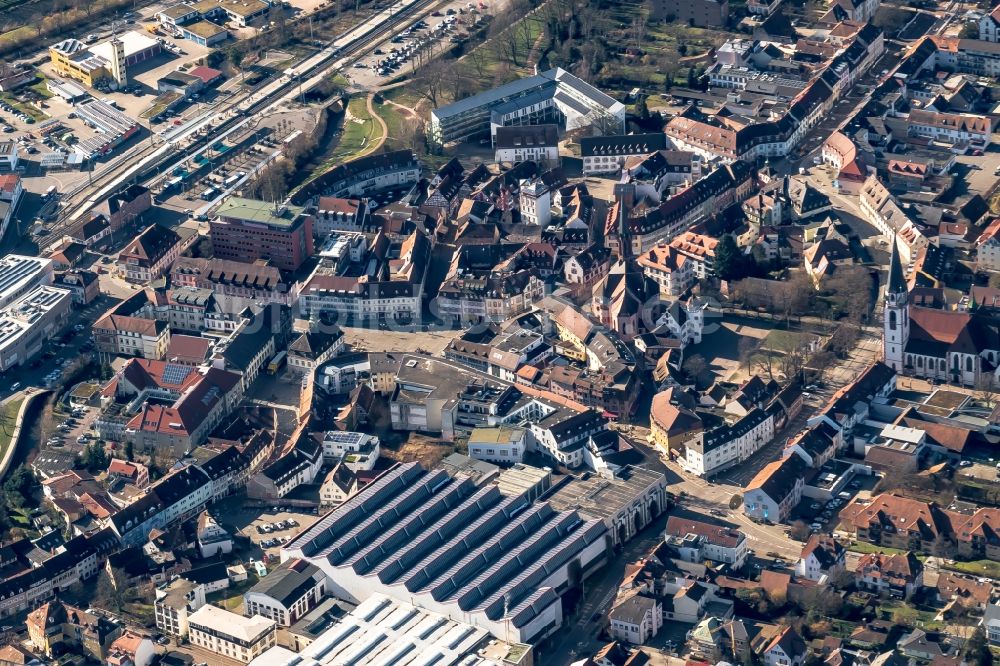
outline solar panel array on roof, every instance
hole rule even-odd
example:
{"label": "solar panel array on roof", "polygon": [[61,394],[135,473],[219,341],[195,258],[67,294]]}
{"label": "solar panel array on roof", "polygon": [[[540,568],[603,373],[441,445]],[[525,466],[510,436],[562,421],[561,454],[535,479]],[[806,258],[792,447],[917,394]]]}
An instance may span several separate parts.
{"label": "solar panel array on roof", "polygon": [[162,376],[165,384],[181,385],[190,374],[195,371],[193,367],[168,363],[164,368]]}
{"label": "solar panel array on roof", "polygon": [[23,288],[24,284],[36,279],[40,279],[46,264],[51,262],[45,259],[25,257],[18,255],[7,255],[0,260],[0,305],[7,305],[11,297],[17,297],[7,292],[16,292]]}
{"label": "solar panel array on roof", "polygon": [[375,541],[346,560],[344,564],[351,565],[360,574],[368,573],[373,567],[385,560],[387,554],[393,554],[410,542],[425,529],[427,524],[433,522],[473,492],[474,486],[471,481],[461,482],[455,482],[443,492],[438,493],[434,500],[425,511],[407,516],[391,528],[385,530]]}
{"label": "solar panel array on roof", "polygon": [[385,559],[368,573],[378,575],[383,583],[392,582],[409,570],[434,549],[443,545],[451,536],[466,527],[470,511],[474,509],[494,506],[503,498],[495,486],[488,486],[480,489],[465,501],[440,518],[435,529],[427,531],[413,539],[396,552],[395,557]]}
{"label": "solar panel array on roof", "polygon": [[520,498],[507,498],[504,502],[491,508],[453,539],[428,555],[399,580],[411,592],[422,589],[464,554],[462,550],[451,548],[451,543],[458,542],[464,544],[481,542],[486,536],[494,534],[513,517],[513,507],[522,505]]}
{"label": "solar panel array on roof", "polygon": [[[338,596],[362,602],[376,592],[407,600],[433,599],[435,609],[444,608],[447,615],[500,634],[505,603],[521,609],[514,630],[526,633],[517,640],[530,640],[541,628],[531,620],[559,601],[558,594],[537,594],[562,580],[570,563],[578,559],[584,570],[604,554],[606,528],[601,520],[582,521],[575,511],[556,512],[548,503],[533,504],[524,496],[503,497],[494,486],[478,487],[470,480],[452,478],[442,470],[427,472],[416,464],[398,466],[323,518],[281,551],[284,558],[303,557],[325,571]],[[406,616],[396,616],[392,621],[407,624]]]}

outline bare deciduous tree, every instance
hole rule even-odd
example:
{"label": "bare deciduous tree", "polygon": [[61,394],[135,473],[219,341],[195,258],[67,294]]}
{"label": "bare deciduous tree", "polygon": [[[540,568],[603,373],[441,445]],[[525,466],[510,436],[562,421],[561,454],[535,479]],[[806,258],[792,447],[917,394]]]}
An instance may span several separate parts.
{"label": "bare deciduous tree", "polygon": [[430,102],[432,106],[438,107],[441,96],[446,83],[446,79],[448,75],[448,67],[443,60],[439,58],[428,63],[414,80],[414,85],[420,94]]}
{"label": "bare deciduous tree", "polygon": [[984,403],[988,409],[992,409],[996,402],[997,394],[997,383],[993,374],[986,372],[981,375],[976,383],[976,388],[979,399]]}

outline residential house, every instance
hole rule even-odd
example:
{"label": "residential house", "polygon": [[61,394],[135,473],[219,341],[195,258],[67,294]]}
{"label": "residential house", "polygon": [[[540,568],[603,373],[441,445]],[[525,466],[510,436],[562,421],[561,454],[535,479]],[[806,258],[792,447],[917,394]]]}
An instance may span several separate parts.
{"label": "residential house", "polygon": [[81,653],[102,662],[107,659],[112,645],[117,638],[122,635],[122,627],[117,623],[110,621],[102,614],[95,614],[56,600],[43,604],[28,614],[25,623],[27,627],[29,640],[36,649],[47,657],[52,658],[66,654]]}
{"label": "residential house", "polygon": [[602,246],[592,245],[575,255],[569,256],[564,263],[564,278],[567,284],[590,287],[607,274],[610,267],[610,251]]}
{"label": "residential house", "polygon": [[157,589],[154,604],[155,619],[157,628],[166,634],[180,638],[188,636],[189,632],[189,626],[188,619],[192,614],[206,604],[206,595],[205,586],[180,578],[176,578]]}
{"label": "residential house", "polygon": [[136,356],[148,359],[163,359],[171,336],[168,324],[163,321],[134,316],[110,313],[106,314],[95,322],[92,329],[94,338],[98,351],[106,357],[115,356]]}
{"label": "residential house", "polygon": [[796,631],[790,626],[783,626],[780,631],[766,646],[763,650],[763,663],[767,666],[803,666],[808,652],[806,643]]}
{"label": "residential house", "polygon": [[844,571],[846,563],[846,549],[837,541],[829,536],[818,534],[811,534],[803,547],[800,557],[795,566],[795,575],[801,578],[818,582],[825,582],[831,576]]}
{"label": "residential house", "polygon": [[310,484],[314,482],[323,464],[323,448],[313,437],[301,431],[293,447],[275,461],[252,476],[247,483],[247,496],[255,499],[272,500],[280,499],[302,484]]}
{"label": "residential house", "polygon": [[199,553],[202,558],[210,558],[217,555],[231,553],[233,548],[233,540],[229,534],[206,509],[198,516],[196,537]]}
{"label": "residential house", "polygon": [[730,526],[715,524],[696,519],[674,515],[668,519],[664,535],[668,544],[673,545],[685,561],[698,562],[709,560],[722,564],[728,564],[733,569],[740,569],[744,565],[748,551],[746,534]]}
{"label": "residential house", "polygon": [[107,662],[108,666],[150,666],[156,656],[155,645],[151,639],[134,632],[127,630],[113,642],[109,651]]}
{"label": "residential house", "polygon": [[656,598],[650,596],[634,595],[616,604],[608,614],[609,621],[608,630],[613,639],[621,640],[636,645],[643,645],[647,640],[656,636],[663,623],[663,608]]}
{"label": "residential house", "polygon": [[809,464],[795,452],[783,458],[765,465],[747,485],[744,494],[744,513],[750,518],[762,521],[781,523],[787,520],[792,510],[802,499],[803,479]]}
{"label": "residential house", "polygon": [[309,375],[335,355],[339,354],[344,346],[344,335],[342,330],[334,324],[323,324],[317,322],[292,342],[287,348],[288,366],[292,371]]}
{"label": "residential house", "polygon": [[908,599],[923,586],[923,564],[911,551],[889,555],[881,553],[871,553],[861,556],[857,566],[857,584],[861,587],[877,593],[901,599]]}
{"label": "residential house", "polygon": [[939,571],[936,586],[938,601],[944,604],[954,604],[963,609],[978,612],[984,612],[996,596],[995,582],[987,578],[979,578],[948,571]]}
{"label": "residential house", "polygon": [[357,475],[344,462],[338,462],[328,473],[320,486],[320,507],[330,507],[339,505],[354,495],[360,490],[360,486]]}
{"label": "residential house", "polygon": [[980,270],[1000,271],[1000,236],[1000,216],[992,221],[978,237],[975,244],[977,268]]}
{"label": "residential house", "polygon": [[980,625],[985,629],[987,639],[990,645],[996,647],[1000,646],[1000,603],[991,603],[986,606]]}

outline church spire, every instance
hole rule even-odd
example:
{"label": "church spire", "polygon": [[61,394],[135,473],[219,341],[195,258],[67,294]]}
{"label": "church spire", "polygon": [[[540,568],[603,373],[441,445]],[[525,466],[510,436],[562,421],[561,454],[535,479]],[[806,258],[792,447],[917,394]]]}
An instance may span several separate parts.
{"label": "church spire", "polygon": [[899,255],[898,242],[897,236],[894,233],[892,241],[892,248],[886,294],[906,294],[908,291]]}

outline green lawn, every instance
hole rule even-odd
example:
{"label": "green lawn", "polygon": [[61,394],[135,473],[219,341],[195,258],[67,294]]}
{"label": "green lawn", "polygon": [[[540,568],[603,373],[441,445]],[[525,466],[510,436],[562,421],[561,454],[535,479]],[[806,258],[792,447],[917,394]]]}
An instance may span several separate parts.
{"label": "green lawn", "polygon": [[53,97],[53,93],[46,87],[47,78],[43,75],[39,73],[34,82],[27,87],[29,87],[42,97],[48,99]]}
{"label": "green lawn", "polygon": [[[884,546],[878,546],[863,542],[855,542],[848,546],[846,550],[862,554],[877,553],[881,552],[887,555],[903,554],[908,551],[901,549]],[[924,562],[928,559],[929,555],[922,552],[914,552],[915,556],[917,560]]]}
{"label": "green lawn", "polygon": [[0,461],[5,456],[12,440],[17,414],[23,401],[23,396],[9,401],[3,406],[2,419],[0,423]]}
{"label": "green lawn", "polygon": [[348,104],[348,112],[338,146],[328,163],[331,167],[341,163],[365,155],[369,150],[371,145],[381,139],[381,126],[372,118],[367,109],[366,97],[353,97]]}
{"label": "green lawn", "polygon": [[257,575],[248,569],[248,575],[247,580],[235,584],[231,584],[229,588],[208,594],[205,599],[210,603],[218,605],[232,612],[239,612],[242,605],[244,593],[256,584],[259,579]]}
{"label": "green lawn", "polygon": [[976,576],[982,576],[992,578],[1000,578],[1000,562],[989,560],[980,560],[976,561],[965,562],[955,561],[954,564],[943,564],[944,568]]}
{"label": "green lawn", "polygon": [[4,50],[15,47],[22,43],[35,37],[35,32],[33,28],[29,26],[23,26],[13,30],[0,34],[0,49]]}
{"label": "green lawn", "polygon": [[932,611],[919,610],[910,603],[900,602],[885,602],[878,605],[876,613],[879,617],[911,626],[919,626],[926,630],[934,630],[944,628],[944,623],[934,621],[936,613]]}
{"label": "green lawn", "polygon": [[46,114],[32,105],[22,103],[15,98],[11,93],[1,93],[0,98],[7,102],[11,106],[16,109],[21,111],[31,117],[35,122],[49,118]]}
{"label": "green lawn", "polygon": [[384,104],[376,107],[378,113],[386,123],[388,132],[387,141],[395,146],[404,134],[405,123],[409,117],[404,110],[390,104]]}
{"label": "green lawn", "polygon": [[794,349],[803,343],[803,334],[798,332],[774,329],[770,331],[763,341],[761,346],[776,350]]}
{"label": "green lawn", "polygon": [[889,555],[906,553],[906,551],[900,549],[883,546],[878,546],[864,542],[859,541],[848,546],[848,550],[863,554],[877,553],[881,552]]}

